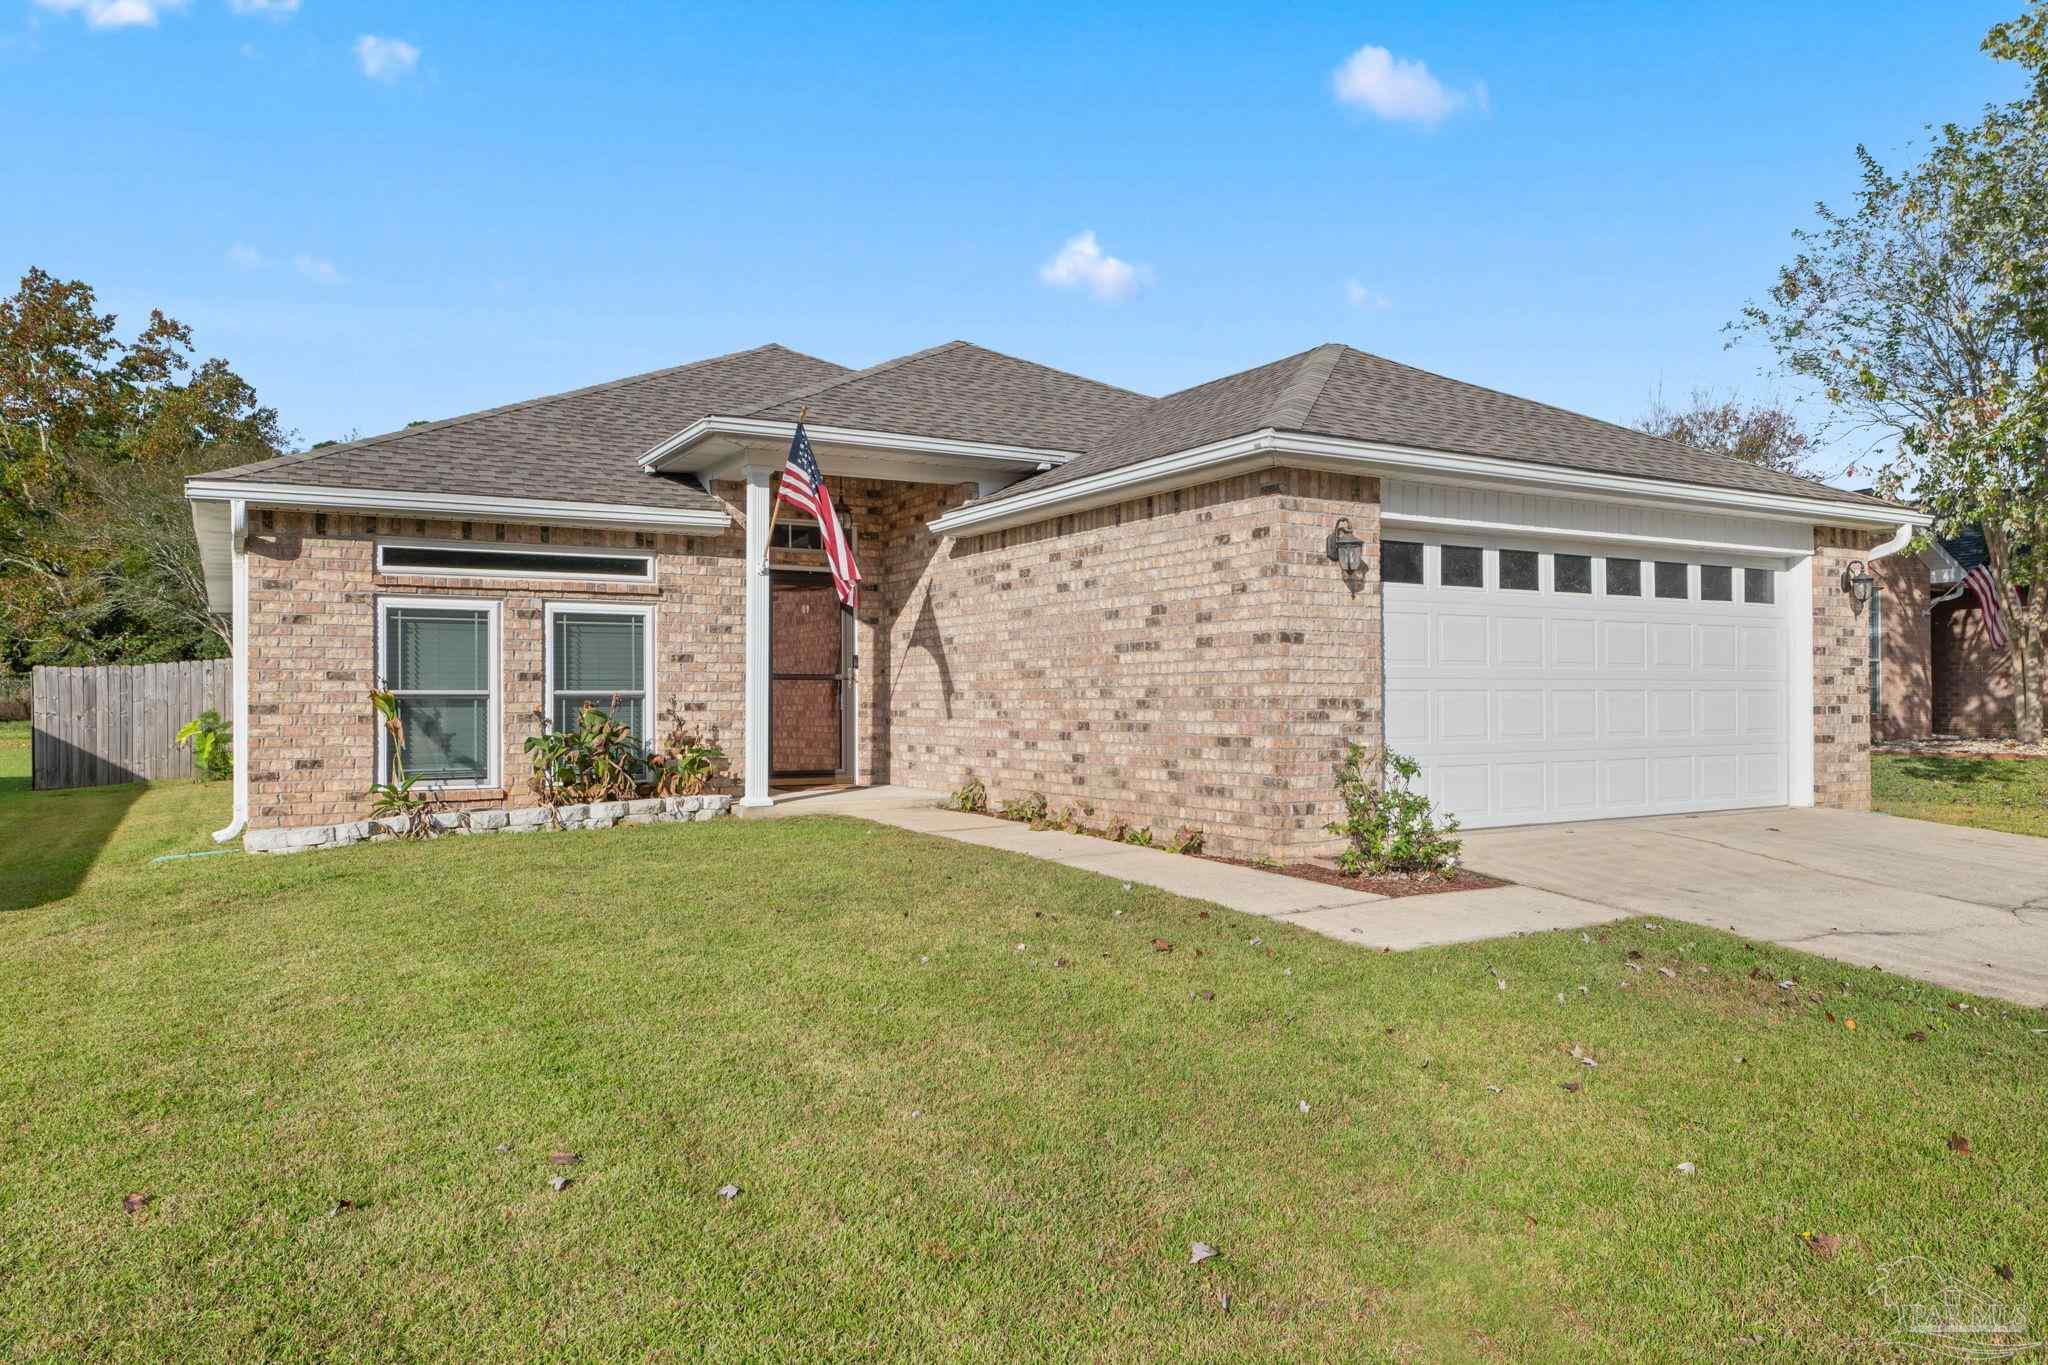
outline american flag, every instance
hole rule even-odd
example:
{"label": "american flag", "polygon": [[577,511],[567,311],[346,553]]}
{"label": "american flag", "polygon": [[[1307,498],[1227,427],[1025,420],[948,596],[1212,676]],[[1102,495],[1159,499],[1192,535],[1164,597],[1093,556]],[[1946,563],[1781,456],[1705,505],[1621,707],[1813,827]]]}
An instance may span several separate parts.
{"label": "american flag", "polygon": [[2003,651],[2008,647],[2008,637],[2004,625],[1996,587],[1996,580],[1988,565],[1980,564],[1966,571],[1964,583],[1978,603],[1991,643],[1996,650]]}
{"label": "american flag", "polygon": [[808,513],[816,519],[821,529],[821,541],[839,600],[849,610],[857,605],[857,587],[861,576],[833,505],[822,474],[810,447],[803,423],[799,418],[779,486],[778,498]]}

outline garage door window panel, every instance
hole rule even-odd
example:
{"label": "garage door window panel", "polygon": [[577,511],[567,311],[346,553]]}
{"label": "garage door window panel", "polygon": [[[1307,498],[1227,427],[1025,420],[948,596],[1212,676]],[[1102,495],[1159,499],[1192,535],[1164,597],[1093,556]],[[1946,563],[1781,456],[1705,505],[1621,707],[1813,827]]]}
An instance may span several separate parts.
{"label": "garage door window panel", "polygon": [[1669,600],[1684,600],[1689,598],[1689,565],[1681,562],[1659,561],[1655,563],[1654,581],[1656,598]]}
{"label": "garage door window panel", "polygon": [[1642,596],[1642,562],[1638,559],[1609,557],[1605,562],[1605,587],[1607,596],[1635,598]]}
{"label": "garage door window panel", "polygon": [[1471,588],[1484,588],[1484,552],[1478,547],[1458,545],[1443,545],[1440,551],[1440,583],[1442,587]]}

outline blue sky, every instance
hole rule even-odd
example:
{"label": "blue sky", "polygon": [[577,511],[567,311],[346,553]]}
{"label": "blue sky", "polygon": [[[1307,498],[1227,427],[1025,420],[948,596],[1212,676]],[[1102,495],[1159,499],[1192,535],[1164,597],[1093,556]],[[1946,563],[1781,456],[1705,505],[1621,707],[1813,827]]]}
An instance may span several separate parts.
{"label": "blue sky", "polygon": [[1330,340],[1618,421],[1702,384],[1755,396],[1793,391],[1758,374],[1766,355],[1724,350],[1721,326],[1767,285],[1814,201],[1847,194],[1856,142],[1895,157],[1926,121],[1965,116],[2018,88],[1976,45],[2020,0],[1645,6],[1409,3],[1374,6],[782,6],[357,5],[316,0],[0,0],[0,113],[9,129],[10,209],[0,220],[0,266],[86,278],[129,320],[158,305],[193,325],[203,352],[229,357],[304,439],[373,432],[774,340],[855,366],[957,337],[1152,393],[1172,390]]}

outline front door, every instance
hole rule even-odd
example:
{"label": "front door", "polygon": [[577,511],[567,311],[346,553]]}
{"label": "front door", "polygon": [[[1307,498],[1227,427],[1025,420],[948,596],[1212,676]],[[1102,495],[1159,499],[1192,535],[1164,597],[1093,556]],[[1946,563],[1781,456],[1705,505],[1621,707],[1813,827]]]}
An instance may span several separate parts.
{"label": "front door", "polygon": [[770,683],[770,772],[775,779],[830,780],[844,773],[845,618],[829,575],[809,572],[777,572],[771,576]]}

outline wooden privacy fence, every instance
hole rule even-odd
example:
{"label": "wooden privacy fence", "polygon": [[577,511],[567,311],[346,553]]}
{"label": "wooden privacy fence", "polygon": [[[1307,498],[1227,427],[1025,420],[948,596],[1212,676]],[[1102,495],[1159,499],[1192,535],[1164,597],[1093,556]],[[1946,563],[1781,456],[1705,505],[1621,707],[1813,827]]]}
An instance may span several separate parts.
{"label": "wooden privacy fence", "polygon": [[232,661],[224,660],[87,667],[38,667],[33,670],[31,710],[33,787],[38,790],[110,785],[147,779],[195,777],[197,773],[190,751],[174,742],[180,727],[209,708],[231,719]]}

